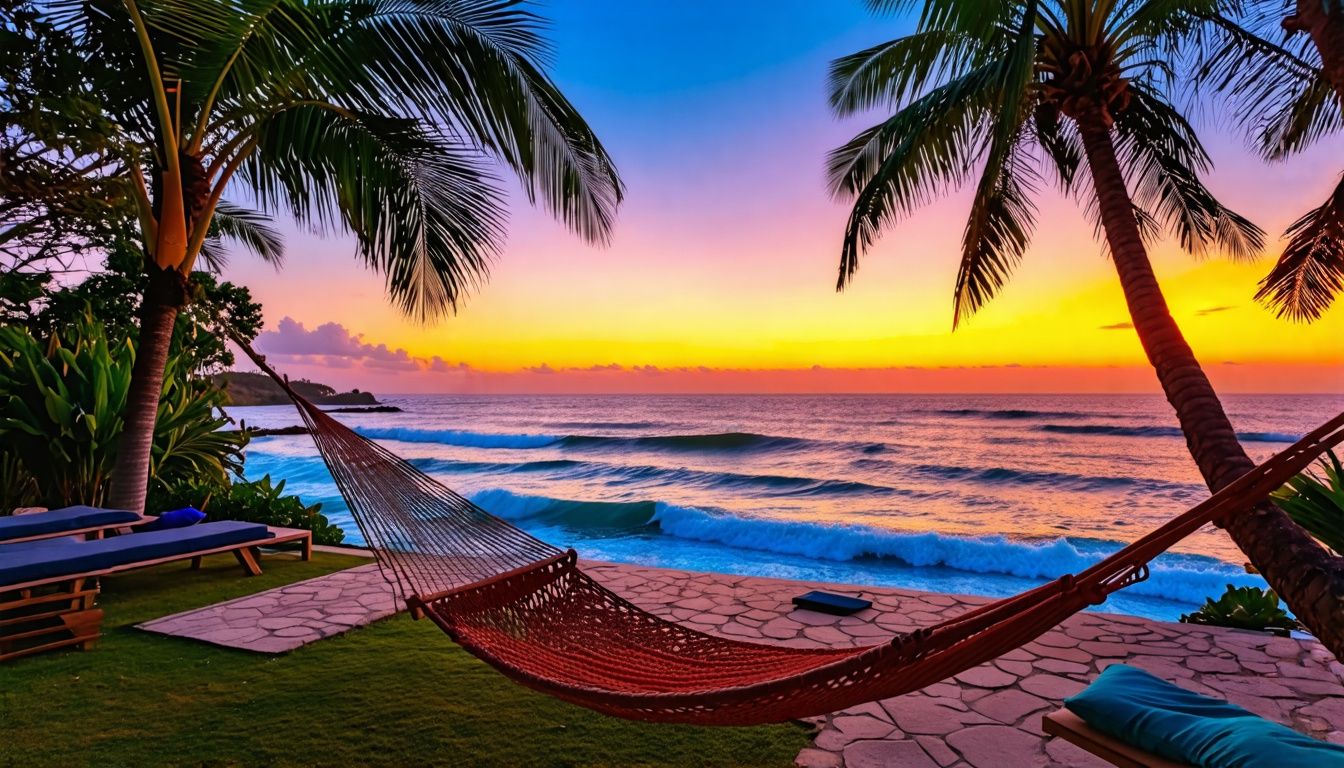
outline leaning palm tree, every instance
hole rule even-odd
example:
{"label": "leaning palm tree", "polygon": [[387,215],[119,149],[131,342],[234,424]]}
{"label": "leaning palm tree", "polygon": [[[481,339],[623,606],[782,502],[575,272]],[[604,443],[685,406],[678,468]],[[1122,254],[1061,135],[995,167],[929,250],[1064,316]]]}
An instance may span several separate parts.
{"label": "leaning palm tree", "polygon": [[[992,298],[1024,256],[1035,221],[1033,195],[1049,176],[1080,197],[1096,222],[1121,283],[1134,326],[1207,485],[1218,490],[1253,467],[1202,368],[1171,316],[1148,257],[1146,243],[1168,231],[1191,253],[1220,249],[1235,259],[1252,258],[1262,246],[1262,231],[1221,204],[1200,180],[1210,161],[1191,127],[1170,102],[1173,46],[1191,29],[1202,4],[1177,0],[1030,0],[1024,4],[988,0],[926,0],[915,33],[835,61],[831,74],[831,102],[841,116],[873,108],[894,108],[894,114],[831,153],[828,172],[836,195],[854,199],[841,251],[839,287],[847,284],[881,232],[942,191],[978,176],[954,292],[954,327]],[[1268,504],[1223,522],[1229,533],[1301,619],[1339,655],[1344,651],[1344,572],[1341,565],[1274,507]],[[917,4],[911,0],[869,0],[878,9],[901,10]]]}
{"label": "leaning palm tree", "polygon": [[[1220,93],[1257,150],[1267,161],[1281,161],[1344,128],[1344,0],[1233,0],[1208,18],[1195,43],[1197,83]],[[1279,316],[1309,322],[1321,317],[1344,288],[1344,179],[1342,175],[1325,201],[1293,222],[1285,233],[1286,244],[1277,262],[1261,283],[1257,298],[1275,310]]]}
{"label": "leaning palm tree", "polygon": [[[404,311],[425,321],[455,310],[464,293],[483,279],[503,233],[502,194],[492,169],[499,164],[515,173],[530,200],[540,200],[580,236],[599,243],[608,237],[623,190],[614,166],[593,132],[544,72],[548,51],[538,18],[517,0],[55,0],[54,12],[88,57],[105,63],[108,76],[93,86],[117,130],[110,137],[135,201],[147,268],[139,342],[125,431],[119,445],[111,504],[130,509],[143,508],[155,412],[175,314],[192,295],[187,279],[198,260],[210,259],[217,235],[254,242],[266,237],[263,214],[283,213],[317,229],[353,232],[357,257],[385,275],[388,293]],[[261,213],[227,202],[224,194],[239,196]]]}

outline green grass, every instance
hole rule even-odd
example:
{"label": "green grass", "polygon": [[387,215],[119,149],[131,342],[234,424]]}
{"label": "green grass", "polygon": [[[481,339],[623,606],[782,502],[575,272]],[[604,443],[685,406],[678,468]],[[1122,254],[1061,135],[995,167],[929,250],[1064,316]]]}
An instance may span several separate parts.
{"label": "green grass", "polygon": [[807,740],[803,729],[794,725],[720,729],[628,723],[553,700],[517,686],[456,647],[431,622],[412,622],[405,614],[280,656],[265,656],[140,632],[132,624],[366,562],[350,557],[319,553],[311,563],[275,557],[264,560],[264,576],[245,579],[231,557],[210,558],[198,573],[177,565],[106,579],[100,601],[106,612],[103,637],[93,651],[48,653],[0,665],[0,766],[305,765],[645,766],[665,765],[788,766]]}

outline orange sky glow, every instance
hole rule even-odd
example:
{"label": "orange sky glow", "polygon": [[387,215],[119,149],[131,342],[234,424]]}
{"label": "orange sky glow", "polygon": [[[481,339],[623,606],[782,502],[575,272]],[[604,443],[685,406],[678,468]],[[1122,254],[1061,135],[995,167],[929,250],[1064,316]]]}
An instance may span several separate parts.
{"label": "orange sky glow", "polygon": [[[730,72],[689,75],[671,66],[652,87],[631,90],[625,56],[650,55],[686,41],[658,26],[590,26],[581,5],[555,9],[556,78],[609,146],[630,187],[612,243],[606,249],[587,246],[515,198],[508,243],[490,278],[453,317],[426,327],[402,316],[385,299],[381,278],[356,262],[349,241],[292,230],[283,271],[237,258],[224,277],[249,286],[265,308],[268,328],[257,345],[292,375],[383,393],[446,392],[1157,392],[1156,383],[1132,330],[1113,270],[1076,201],[1044,191],[1033,246],[1003,294],[955,332],[951,330],[953,284],[969,197],[966,190],[950,194],[888,232],[843,294],[833,290],[846,206],[828,198],[823,177],[823,155],[873,119],[838,122],[825,111],[824,84],[827,60],[903,32],[901,21],[873,22],[860,12],[803,19],[777,32],[787,39]],[[1251,298],[1279,248],[1277,237],[1292,220],[1324,198],[1341,169],[1344,141],[1330,140],[1291,162],[1267,165],[1247,153],[1239,137],[1213,125],[1204,134],[1217,167],[1209,184],[1223,200],[1271,232],[1271,247],[1258,263],[1233,264],[1215,254],[1197,260],[1165,241],[1151,255],[1174,315],[1220,390],[1231,392],[1344,392],[1344,310],[1337,306],[1310,326],[1280,320]]]}

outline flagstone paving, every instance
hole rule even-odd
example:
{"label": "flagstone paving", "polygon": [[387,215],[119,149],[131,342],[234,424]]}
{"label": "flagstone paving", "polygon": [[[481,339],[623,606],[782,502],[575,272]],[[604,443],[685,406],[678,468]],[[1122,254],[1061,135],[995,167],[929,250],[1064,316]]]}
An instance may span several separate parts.
{"label": "flagstone paving", "polygon": [[[799,753],[797,765],[813,768],[907,766],[922,768],[1046,768],[1107,765],[1064,741],[1044,738],[1040,718],[1110,665],[1121,662],[1140,667],[1191,690],[1232,701],[1253,712],[1322,739],[1344,743],[1344,668],[1317,642],[1230,630],[1160,622],[1116,614],[1082,613],[1019,650],[917,692],[813,719],[817,729],[813,745]],[[846,618],[793,609],[789,598],[815,586],[780,580],[586,562],[588,573],[645,609],[706,632],[801,647],[863,645],[949,617],[985,599],[863,587],[874,608]],[[369,565],[144,624],[145,629],[261,652],[281,652],[374,621],[399,609],[375,566]],[[836,592],[860,589],[831,586]]]}
{"label": "flagstone paving", "polygon": [[140,629],[161,634],[190,638],[217,645],[264,653],[283,653],[324,638],[337,635],[392,615],[401,608],[375,564],[368,564],[194,610],[164,617],[137,625]]}

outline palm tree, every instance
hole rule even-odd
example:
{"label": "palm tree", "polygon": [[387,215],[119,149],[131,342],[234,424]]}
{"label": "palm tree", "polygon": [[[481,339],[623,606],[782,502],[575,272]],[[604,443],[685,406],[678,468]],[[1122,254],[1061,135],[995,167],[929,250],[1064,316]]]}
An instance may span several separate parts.
{"label": "palm tree", "polygon": [[[211,238],[225,234],[247,242],[268,242],[264,214],[285,213],[317,229],[353,232],[359,258],[385,275],[387,291],[403,311],[427,321],[454,311],[464,294],[482,280],[499,246],[503,225],[501,192],[492,167],[500,163],[517,175],[530,201],[539,200],[587,241],[605,242],[623,193],[614,165],[589,126],[543,71],[549,54],[539,19],[518,0],[56,0],[54,13],[89,58],[105,63],[106,79],[93,85],[117,130],[110,138],[134,197],[147,268],[139,340],[125,432],[119,444],[111,504],[130,509],[143,508],[155,414],[174,318],[192,295],[187,279],[197,261],[212,257]],[[237,194],[260,212],[224,200],[225,192]]]}
{"label": "palm tree", "polygon": [[[1344,2],[1326,3],[1316,0],[1290,4],[1290,0],[1253,0],[1231,3],[1223,12],[1208,16],[1209,23],[1198,38],[1196,82],[1222,94],[1259,153],[1268,161],[1279,161],[1344,128]],[[1275,265],[1262,282],[1257,297],[1283,317],[1308,323],[1321,317],[1344,287],[1344,179],[1342,175],[1327,199],[1292,223],[1285,234],[1288,242]],[[1293,8],[1297,14],[1284,17]]]}
{"label": "palm tree", "polygon": [[[1145,243],[1168,231],[1194,254],[1218,247],[1235,259],[1251,259],[1262,246],[1262,231],[1221,204],[1200,180],[1210,162],[1194,131],[1167,97],[1173,82],[1172,53],[1209,4],[1176,0],[1029,0],[1024,4],[989,0],[925,0],[915,33],[837,60],[831,69],[831,103],[842,117],[871,108],[894,108],[894,114],[834,151],[828,162],[834,194],[854,199],[841,250],[839,287],[846,285],[882,230],[944,190],[979,174],[964,237],[954,296],[954,327],[996,294],[1024,254],[1035,222],[1033,194],[1049,175],[1082,199],[1104,237],[1138,335],[1208,487],[1220,489],[1252,467],[1217,396],[1170,313],[1148,257]],[[1336,654],[1344,654],[1344,577],[1340,564],[1275,507],[1267,504],[1224,521],[1227,531],[1295,612]],[[904,10],[917,4],[910,0],[869,0],[879,10]]]}
{"label": "palm tree", "polygon": [[1321,59],[1323,76],[1330,82],[1340,101],[1344,101],[1344,0],[1281,0],[1268,2],[1252,0],[1251,5],[1278,6],[1277,13],[1283,17],[1280,23],[1283,29],[1290,33],[1303,32],[1307,34]]}

